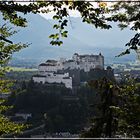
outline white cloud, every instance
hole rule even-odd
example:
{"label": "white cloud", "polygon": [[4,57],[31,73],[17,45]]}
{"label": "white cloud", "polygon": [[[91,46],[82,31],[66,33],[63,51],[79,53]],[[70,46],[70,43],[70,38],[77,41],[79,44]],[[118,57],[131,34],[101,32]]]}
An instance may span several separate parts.
{"label": "white cloud", "polygon": [[[52,18],[55,13],[56,12],[52,12],[48,13],[45,13],[47,14],[43,13],[38,14],[41,15],[43,18],[48,19],[52,19]],[[70,10],[72,11],[68,11],[70,16],[73,17],[80,17],[80,13],[78,11]]]}
{"label": "white cloud", "polygon": [[[67,7],[68,12],[71,17],[80,17],[80,13],[78,11],[74,10],[69,10]],[[51,12],[46,14],[44,13],[40,13],[40,15],[46,19],[52,19],[52,18],[55,13],[56,12]],[[98,4],[100,3],[96,2],[90,2],[95,8],[99,6]],[[112,4],[112,2],[107,2],[107,6],[111,6]],[[51,7],[48,8],[51,9]],[[66,6],[65,5],[65,7],[66,7]]]}

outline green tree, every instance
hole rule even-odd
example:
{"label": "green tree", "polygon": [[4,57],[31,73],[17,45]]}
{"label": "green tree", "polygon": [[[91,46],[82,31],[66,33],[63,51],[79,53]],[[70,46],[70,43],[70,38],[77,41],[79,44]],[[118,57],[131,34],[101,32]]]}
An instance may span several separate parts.
{"label": "green tree", "polygon": [[101,95],[100,96],[100,99],[98,104],[97,102],[97,107],[99,111],[99,114],[93,117],[93,123],[89,131],[86,132],[82,135],[85,137],[114,137],[116,133],[117,129],[117,115],[114,111],[113,109],[117,107],[118,99],[117,100],[118,96],[117,98],[118,93],[117,89],[118,89],[116,85],[111,81],[105,78],[104,78],[100,80],[90,81],[89,84],[90,86],[95,88],[97,90],[97,94]]}
{"label": "green tree", "polygon": [[[13,82],[9,80],[5,80],[4,77],[5,74],[8,69],[7,64],[10,59],[11,58],[13,53],[18,51],[28,46],[25,44],[17,43],[19,44],[13,44],[13,42],[7,39],[9,37],[16,33],[16,31],[12,31],[12,28],[8,27],[5,23],[4,25],[0,27],[0,94],[3,94],[11,92],[11,88],[13,84]],[[5,101],[6,100],[0,99],[0,136],[3,136],[4,134],[15,133],[19,133],[20,131],[21,130],[25,128],[25,126],[23,125],[19,125],[12,122],[6,117],[2,114],[8,109],[12,107],[9,106],[6,106],[4,105]]]}
{"label": "green tree", "polygon": [[94,81],[90,81],[89,84],[90,86],[95,88],[100,96],[100,101],[97,105],[98,111],[99,109],[99,115],[95,115],[92,119],[92,125],[91,125],[89,130],[84,132],[81,136],[84,137],[131,137],[129,138],[135,137],[139,137],[140,127],[140,107],[139,109],[140,101],[140,96],[139,92],[140,88],[136,85],[135,81],[133,81],[130,79],[127,80],[127,83],[122,84],[124,85],[119,85],[106,79],[101,79],[103,80]]}
{"label": "green tree", "polygon": [[119,106],[119,111],[118,109],[119,114],[118,119],[118,134],[123,135],[125,134],[126,137],[134,137],[139,138],[140,136],[140,106],[140,95],[139,93],[140,89],[139,85],[135,83],[136,82],[131,79],[129,79],[125,85],[120,86],[120,90],[119,99],[121,102],[121,104]]}

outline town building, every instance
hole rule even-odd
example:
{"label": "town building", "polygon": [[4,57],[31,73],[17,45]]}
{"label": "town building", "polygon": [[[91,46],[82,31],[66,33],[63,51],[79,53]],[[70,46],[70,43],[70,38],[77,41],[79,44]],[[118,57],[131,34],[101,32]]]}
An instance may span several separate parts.
{"label": "town building", "polygon": [[32,114],[30,113],[16,113],[15,116],[18,117],[20,116],[21,117],[27,121],[27,119],[32,117]]}
{"label": "town building", "polygon": [[0,99],[6,99],[12,94],[10,93],[1,93],[0,95]]}
{"label": "town building", "polygon": [[137,56],[136,64],[140,64],[140,48],[137,48],[136,52]]}

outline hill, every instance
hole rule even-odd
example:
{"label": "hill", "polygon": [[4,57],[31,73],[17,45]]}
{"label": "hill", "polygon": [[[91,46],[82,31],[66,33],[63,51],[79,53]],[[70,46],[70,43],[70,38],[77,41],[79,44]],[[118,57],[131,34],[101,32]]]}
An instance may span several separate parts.
{"label": "hill", "polygon": [[124,47],[127,42],[133,37],[134,32],[130,31],[127,29],[123,31],[120,31],[115,24],[112,24],[113,28],[109,30],[106,30],[96,29],[90,25],[83,23],[82,22],[80,18],[74,18],[72,17],[70,18],[71,22],[67,28],[69,32],[68,38],[64,39],[64,44],[60,47],[56,46],[52,46],[49,44],[50,40],[48,37],[50,34],[56,32],[52,27],[53,27],[54,21],[52,20],[47,20],[40,16],[41,15],[35,15],[31,14],[26,16],[26,17],[28,21],[28,27],[20,29],[20,31],[14,36],[12,38],[15,42],[19,42],[20,41],[26,43],[26,42],[31,43],[32,43],[29,47],[14,55],[17,59],[27,59],[31,60],[33,59],[37,61],[43,61],[47,59],[57,59],[61,57],[71,58],[72,54],[76,52],[82,54],[97,54],[101,52],[105,57],[105,63],[120,62],[125,62],[133,60],[135,60],[135,56],[133,53],[130,55],[124,56],[120,58],[115,58],[115,56],[125,49]]}

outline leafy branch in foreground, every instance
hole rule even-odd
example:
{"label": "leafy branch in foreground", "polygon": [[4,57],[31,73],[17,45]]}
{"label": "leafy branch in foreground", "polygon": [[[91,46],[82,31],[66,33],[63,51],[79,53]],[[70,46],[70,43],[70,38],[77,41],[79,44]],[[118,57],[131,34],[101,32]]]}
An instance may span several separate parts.
{"label": "leafy branch in foreground", "polygon": [[[120,1],[112,5],[110,9],[109,10],[111,14],[111,16],[107,17],[106,20],[108,21],[120,23],[118,25],[121,30],[122,28],[122,30],[128,27],[132,30],[138,32],[140,29],[140,2],[138,1],[134,1],[136,2],[132,1],[128,2],[124,1]],[[129,48],[125,50],[125,51],[118,55],[119,56],[117,57],[122,56],[126,54],[130,54],[130,51],[133,50],[137,51],[137,50],[140,45],[140,33],[138,33],[129,41],[130,42],[125,45],[129,47]]]}
{"label": "leafy branch in foreground", "polygon": [[118,57],[122,56],[126,54],[130,54],[131,49],[132,50],[135,50],[137,52],[139,50],[140,42],[140,33],[138,33],[134,36],[135,37],[131,39],[130,42],[129,42],[124,46],[126,46],[130,47],[123,52],[116,57]]}
{"label": "leafy branch in foreground", "polygon": [[107,29],[111,28],[111,26],[107,24],[108,23],[104,20],[104,16],[103,14],[108,12],[107,7],[102,4],[100,4],[98,8],[95,8],[90,2],[84,1],[42,1],[32,2],[27,5],[25,5],[15,2],[12,1],[8,2],[2,1],[4,2],[0,2],[0,11],[2,12],[3,18],[4,20],[8,20],[13,24],[17,26],[25,27],[27,23],[26,19],[20,16],[19,15],[20,12],[24,14],[31,13],[46,13],[55,12],[53,19],[57,20],[59,22],[52,27],[59,31],[49,36],[52,40],[50,43],[50,44],[55,45],[59,45],[59,46],[63,44],[63,41],[60,39],[68,36],[68,31],[64,30],[67,25],[69,15],[69,11],[73,10],[78,11],[81,15],[83,22],[93,25],[97,28]]}
{"label": "leafy branch in foreground", "polygon": [[[52,11],[55,13],[53,18],[59,22],[52,27],[59,31],[49,36],[52,39],[50,43],[52,45],[59,45],[59,46],[63,44],[62,37],[67,37],[67,33],[64,27],[68,24],[64,22],[64,26],[61,28],[63,21],[67,21],[69,16],[69,11],[74,10],[79,12],[81,16],[82,21],[91,25],[93,25],[97,28],[105,29],[109,29],[112,27],[107,23],[110,22],[117,22],[119,27],[119,28],[123,29],[131,25],[133,25],[132,26],[131,30],[138,31],[140,28],[139,18],[140,13],[139,8],[140,10],[140,3],[139,1],[133,2],[129,2],[123,1],[115,2],[110,6],[109,7],[107,2],[103,2],[97,1],[97,8],[93,3],[86,1],[41,1],[31,2],[27,5],[11,1],[5,2],[7,1],[4,1],[0,2],[0,11],[2,12],[3,18],[4,20],[8,20],[13,24],[17,26],[26,27],[27,23],[26,19],[20,16],[19,13],[27,14],[30,13],[35,13],[33,14],[40,13],[51,13]],[[122,53],[123,55],[128,53],[131,48],[126,50],[127,51]]]}
{"label": "leafy branch in foreground", "polygon": [[59,31],[58,32],[58,33],[50,35],[49,38],[50,38],[53,40],[49,43],[53,45],[58,45],[59,46],[63,44],[63,42],[59,39],[66,37],[67,37],[67,35],[68,31],[64,30],[65,26],[67,26],[67,24],[68,20],[63,18],[67,16],[66,8],[63,8],[63,10],[56,9],[58,10],[56,14],[56,15],[53,16],[53,18],[55,21],[56,19],[58,23],[56,24],[54,24],[53,28]]}
{"label": "leafy branch in foreground", "polygon": [[5,133],[6,134],[15,133],[20,133],[21,131],[21,130],[25,129],[25,125],[21,124],[17,124],[10,121],[9,120],[9,119],[2,115],[0,115],[0,136],[3,137]]}
{"label": "leafy branch in foreground", "polygon": [[[5,80],[4,77],[5,74],[8,70],[7,64],[11,58],[13,54],[14,53],[24,48],[29,46],[26,44],[20,44],[22,43],[14,44],[8,39],[6,38],[8,38],[16,33],[16,31],[14,31],[5,24],[4,25],[0,27],[0,94],[6,94],[11,93],[11,89],[13,85],[13,82],[9,80]],[[11,133],[15,134],[21,132],[21,130],[25,129],[28,126],[21,124],[17,124],[13,122],[11,122],[8,118],[4,116],[4,113],[9,109],[11,109],[11,106],[6,106],[5,103],[6,100],[2,99],[0,99],[0,136],[2,137],[7,134]]]}

